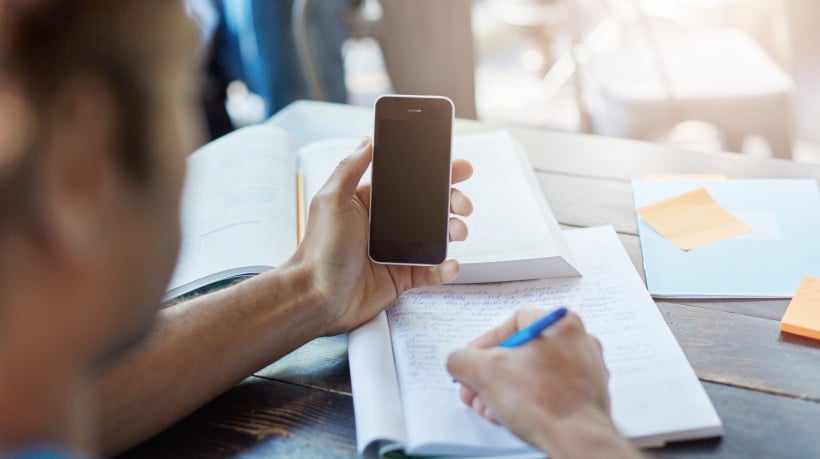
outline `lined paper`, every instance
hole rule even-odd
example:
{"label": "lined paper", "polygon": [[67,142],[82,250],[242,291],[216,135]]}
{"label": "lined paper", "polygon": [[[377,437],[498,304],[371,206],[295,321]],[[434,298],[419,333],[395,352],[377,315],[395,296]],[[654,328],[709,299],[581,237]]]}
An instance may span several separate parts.
{"label": "lined paper", "polygon": [[[722,433],[721,423],[711,403],[678,344],[651,298],[612,228],[605,227],[565,231],[565,235],[584,277],[489,284],[454,285],[412,290],[403,295],[386,313],[406,430],[403,440],[412,454],[496,454],[526,452],[532,450],[504,428],[487,422],[458,400],[458,384],[454,384],[445,367],[447,356],[490,328],[501,323],[520,307],[533,306],[551,309],[563,304],[580,315],[588,331],[602,342],[605,360],[611,372],[610,388],[613,418],[622,433],[640,445],[656,445],[668,440],[714,436]],[[376,377],[363,366],[353,366],[352,362],[366,360],[370,351],[351,343],[350,354],[354,399],[369,396],[358,389],[364,379]],[[377,420],[381,413],[357,411],[356,417],[370,416]],[[360,445],[367,444],[369,439],[359,438]]]}

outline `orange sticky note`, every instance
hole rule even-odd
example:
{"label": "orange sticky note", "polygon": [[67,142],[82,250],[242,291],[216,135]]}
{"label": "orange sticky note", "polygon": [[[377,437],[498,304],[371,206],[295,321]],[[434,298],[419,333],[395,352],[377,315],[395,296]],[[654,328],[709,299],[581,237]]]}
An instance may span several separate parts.
{"label": "orange sticky note", "polygon": [[780,325],[781,331],[800,335],[815,339],[820,339],[820,277],[810,276],[805,276],[801,282],[782,319]]}
{"label": "orange sticky note", "polygon": [[637,209],[637,212],[646,223],[672,243],[683,250],[690,250],[744,234],[753,230],[737,219],[727,210],[714,200],[703,187],[694,191],[679,196]]}

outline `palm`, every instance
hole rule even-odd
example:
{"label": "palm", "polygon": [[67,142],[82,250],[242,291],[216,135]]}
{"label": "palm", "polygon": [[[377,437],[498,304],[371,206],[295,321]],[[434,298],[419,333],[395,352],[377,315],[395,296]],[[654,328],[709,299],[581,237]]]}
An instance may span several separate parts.
{"label": "palm", "polygon": [[[355,186],[370,160],[369,148],[358,157],[342,163],[311,204],[310,215],[304,240],[296,256],[307,259],[312,267],[315,286],[326,300],[330,320],[328,334],[344,332],[364,323],[390,304],[403,292],[411,288],[445,282],[457,271],[457,264],[450,261],[436,267],[385,265],[373,263],[367,255],[368,218],[370,197],[370,185]],[[459,192],[454,191],[451,200],[452,212],[467,216],[472,209],[470,201]],[[464,161],[456,161],[453,166],[453,183],[467,179],[472,173],[471,165]],[[451,240],[463,240],[466,236],[466,227],[460,220],[451,219]]]}
{"label": "palm", "polygon": [[[351,200],[351,209],[340,216],[338,223],[344,241],[338,241],[330,251],[337,252],[335,259],[340,261],[332,267],[332,287],[336,293],[338,313],[343,317],[356,317],[360,314],[351,314],[352,310],[362,308],[372,310],[372,314],[366,312],[362,315],[369,317],[396,299],[400,293],[408,288],[402,284],[406,276],[405,270],[395,268],[410,268],[406,266],[392,266],[373,263],[367,255],[367,249],[369,188],[360,187]],[[359,324],[355,320],[349,323],[341,323],[340,328],[344,330],[353,328]]]}

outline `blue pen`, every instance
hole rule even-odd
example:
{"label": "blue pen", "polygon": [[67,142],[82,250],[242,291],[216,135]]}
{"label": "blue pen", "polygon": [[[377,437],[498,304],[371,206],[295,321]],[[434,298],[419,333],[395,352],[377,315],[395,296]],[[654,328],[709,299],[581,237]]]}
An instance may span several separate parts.
{"label": "blue pen", "polygon": [[[510,336],[499,344],[498,347],[509,348],[514,348],[522,345],[538,337],[545,330],[556,323],[565,316],[568,311],[567,307],[560,307],[555,310],[547,314],[530,325],[522,329]],[[453,383],[460,383],[457,379],[453,378]]]}
{"label": "blue pen", "polygon": [[522,329],[512,335],[498,345],[499,347],[508,348],[512,348],[520,346],[527,343],[533,339],[537,338],[541,333],[564,317],[568,311],[566,307],[561,307],[544,316],[525,328]]}

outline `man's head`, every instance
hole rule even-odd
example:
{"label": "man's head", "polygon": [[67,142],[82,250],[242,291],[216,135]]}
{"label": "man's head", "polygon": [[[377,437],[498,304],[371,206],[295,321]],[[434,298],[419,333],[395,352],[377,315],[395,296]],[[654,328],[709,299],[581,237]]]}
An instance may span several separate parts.
{"label": "man's head", "polygon": [[198,39],[194,26],[187,20],[181,3],[165,0],[0,0],[0,346],[25,346],[38,340],[44,344],[22,352],[40,352],[82,365],[92,365],[144,332],[171,274],[179,243],[178,204],[186,155],[197,142],[193,51]]}

